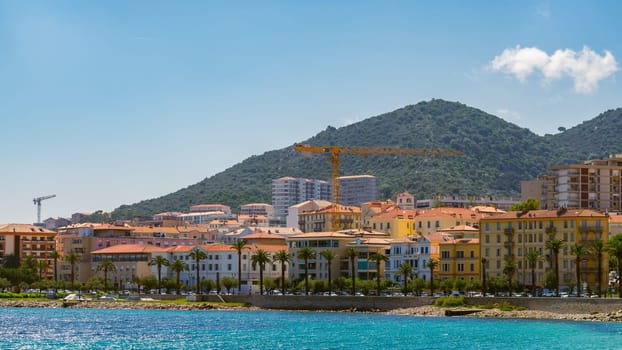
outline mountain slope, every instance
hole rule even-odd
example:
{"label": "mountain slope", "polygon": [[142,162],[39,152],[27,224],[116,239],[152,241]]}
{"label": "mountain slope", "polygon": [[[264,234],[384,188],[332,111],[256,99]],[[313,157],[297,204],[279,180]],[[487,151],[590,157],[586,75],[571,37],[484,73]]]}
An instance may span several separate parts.
{"label": "mountain slope", "polygon": [[[447,193],[469,195],[518,195],[521,180],[531,179],[545,172],[549,166],[582,160],[587,154],[597,157],[616,152],[613,141],[616,133],[622,130],[620,110],[611,111],[560,134],[540,136],[497,117],[460,103],[434,100],[408,106],[337,129],[330,127],[311,138],[301,142],[314,145],[353,145],[386,146],[409,148],[447,148],[464,150],[465,156],[402,156],[373,155],[368,157],[341,155],[341,175],[370,174],[379,178],[382,198],[390,198],[400,191],[409,191],[421,199],[439,193]],[[193,185],[164,196],[117,208],[112,214],[115,219],[149,215],[165,211],[186,211],[191,205],[210,202],[228,204],[235,210],[242,204],[252,202],[271,202],[271,180],[285,176],[330,179],[330,165],[326,155],[300,153],[289,147],[251,157],[222,172]],[[597,130],[608,124],[616,124],[607,131],[607,141],[588,129]],[[584,149],[578,150],[575,145],[580,145]]]}

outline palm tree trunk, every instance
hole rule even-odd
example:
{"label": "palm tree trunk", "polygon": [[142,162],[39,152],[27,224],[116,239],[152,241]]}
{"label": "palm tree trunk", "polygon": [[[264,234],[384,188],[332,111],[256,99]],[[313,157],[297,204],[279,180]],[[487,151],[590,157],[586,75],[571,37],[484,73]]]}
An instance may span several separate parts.
{"label": "palm tree trunk", "polygon": [[180,293],[180,273],[179,270],[176,274],[176,285],[177,295],[181,294]]}
{"label": "palm tree trunk", "polygon": [[281,262],[282,266],[281,267],[281,292],[284,296],[285,292],[285,262]]}
{"label": "palm tree trunk", "polygon": [[238,252],[238,294],[241,294],[241,279],[242,275],[241,260],[241,252]]}
{"label": "palm tree trunk", "polygon": [[580,260],[581,259],[577,258],[576,265],[576,270],[577,288],[577,296],[580,297],[581,295],[581,277],[580,264]]}
{"label": "palm tree trunk", "polygon": [[259,267],[260,268],[260,272],[259,270],[260,276],[260,295],[263,295],[263,266],[261,263]]}
{"label": "palm tree trunk", "polygon": [[352,287],[352,295],[354,296],[356,292],[356,284],[355,267],[355,263],[354,258],[351,258],[351,269]]}
{"label": "palm tree trunk", "polygon": [[598,273],[597,277],[597,281],[598,285],[597,288],[597,292],[599,297],[602,296],[601,293],[601,271],[601,261],[602,257],[601,254],[598,254],[597,259],[598,259],[597,264],[597,273]]}
{"label": "palm tree trunk", "polygon": [[305,294],[308,295],[309,293],[308,276],[308,260],[306,259],[304,259],[305,265]]}
{"label": "palm tree trunk", "polygon": [[199,295],[200,295],[200,273],[199,266],[200,260],[197,259],[196,264],[196,273],[197,285],[196,290],[197,288],[196,294]]}
{"label": "palm tree trunk", "polygon": [[558,252],[555,252],[554,254],[555,262],[554,267],[555,265],[556,283],[556,297],[559,297],[559,271],[558,256]]}
{"label": "palm tree trunk", "polygon": [[328,283],[329,295],[332,294],[332,281],[331,274],[332,276],[331,269],[331,263],[329,260],[328,265]]}

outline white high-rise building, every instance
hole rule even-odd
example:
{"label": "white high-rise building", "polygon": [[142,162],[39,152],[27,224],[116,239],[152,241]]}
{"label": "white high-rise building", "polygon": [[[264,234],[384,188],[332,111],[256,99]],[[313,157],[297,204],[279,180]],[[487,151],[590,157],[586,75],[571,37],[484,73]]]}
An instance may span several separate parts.
{"label": "white high-rise building", "polygon": [[348,206],[359,206],[363,203],[367,202],[376,201],[379,199],[379,194],[376,176],[368,175],[357,175],[353,176],[342,176],[338,178],[340,183],[340,204]]}
{"label": "white high-rise building", "polygon": [[312,199],[325,200],[330,201],[331,193],[331,187],[328,181],[313,179],[286,177],[273,180],[272,189],[272,203],[274,210],[275,219],[284,225],[288,214],[288,208],[293,205]]}

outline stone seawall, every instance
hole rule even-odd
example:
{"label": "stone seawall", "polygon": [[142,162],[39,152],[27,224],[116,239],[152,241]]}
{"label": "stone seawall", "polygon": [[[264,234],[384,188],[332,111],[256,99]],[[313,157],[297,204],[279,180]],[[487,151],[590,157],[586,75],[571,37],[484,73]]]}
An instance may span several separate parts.
{"label": "stone seawall", "polygon": [[[369,296],[363,297],[341,296],[336,297],[322,296],[265,296],[254,295],[250,296],[223,296],[224,300],[230,302],[241,302],[265,309],[300,310],[346,310],[369,311],[386,311],[432,305],[436,298],[432,297],[375,297]],[[465,298],[466,304],[475,306],[480,305],[493,305],[505,302],[532,310],[551,312],[563,314],[582,314],[616,312],[622,309],[622,299],[588,298],[528,298],[524,297],[506,298]],[[218,301],[214,296],[210,296],[209,301]]]}

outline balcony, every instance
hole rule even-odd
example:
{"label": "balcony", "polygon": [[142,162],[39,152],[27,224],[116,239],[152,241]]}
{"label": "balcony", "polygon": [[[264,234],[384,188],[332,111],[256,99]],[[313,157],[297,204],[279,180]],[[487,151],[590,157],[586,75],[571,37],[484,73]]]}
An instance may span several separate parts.
{"label": "balcony", "polygon": [[510,240],[503,242],[503,246],[507,248],[511,248],[513,246],[514,242],[515,241]]}
{"label": "balcony", "polygon": [[515,232],[514,228],[507,228],[505,229],[504,230],[504,234],[509,235],[513,235]]}
{"label": "balcony", "polygon": [[603,232],[603,228],[602,227],[592,226],[583,226],[579,228],[579,232],[584,233],[601,233]]}
{"label": "balcony", "polygon": [[548,234],[555,234],[556,232],[556,227],[552,226],[550,226],[545,228],[545,232]]}

